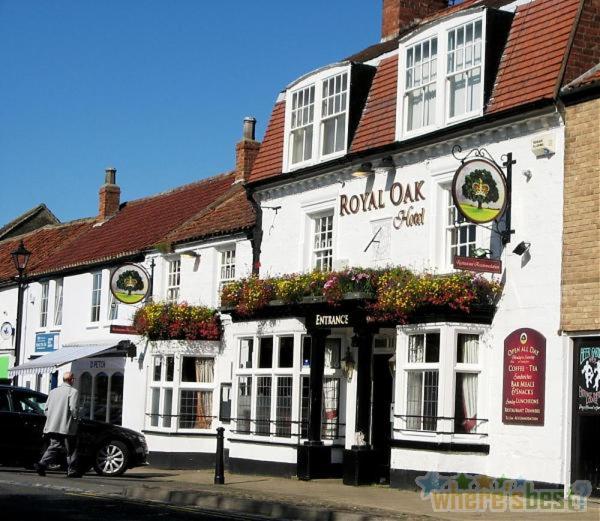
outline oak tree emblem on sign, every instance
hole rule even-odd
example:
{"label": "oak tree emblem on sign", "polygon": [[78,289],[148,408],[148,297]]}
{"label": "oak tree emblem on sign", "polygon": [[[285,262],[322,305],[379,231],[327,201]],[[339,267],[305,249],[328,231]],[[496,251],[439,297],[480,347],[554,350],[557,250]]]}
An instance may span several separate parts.
{"label": "oak tree emblem on sign", "polygon": [[115,270],[112,274],[110,288],[112,293],[117,300],[126,304],[134,304],[143,300],[147,295],[149,288],[149,278],[147,273],[141,266],[134,264],[125,264]]}
{"label": "oak tree emblem on sign", "polygon": [[462,164],[455,174],[452,185],[452,192],[454,203],[460,213],[467,221],[479,224],[490,222],[500,217],[504,212],[507,200],[507,189],[504,175],[496,165],[486,159],[473,159]]}

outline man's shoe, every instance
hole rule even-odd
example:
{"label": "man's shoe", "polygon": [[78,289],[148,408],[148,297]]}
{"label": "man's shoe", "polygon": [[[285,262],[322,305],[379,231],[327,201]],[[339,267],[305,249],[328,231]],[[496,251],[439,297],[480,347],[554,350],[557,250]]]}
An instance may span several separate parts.
{"label": "man's shoe", "polygon": [[34,463],[34,468],[39,476],[43,477],[46,476],[46,470],[45,466],[38,463]]}

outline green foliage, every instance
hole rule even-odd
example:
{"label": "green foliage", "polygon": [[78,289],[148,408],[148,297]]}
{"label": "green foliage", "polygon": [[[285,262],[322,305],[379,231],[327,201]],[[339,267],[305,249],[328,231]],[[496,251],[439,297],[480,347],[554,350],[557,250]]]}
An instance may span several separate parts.
{"label": "green foliage", "polygon": [[466,176],[462,188],[462,195],[468,199],[477,202],[478,208],[482,208],[482,203],[495,202],[499,200],[499,194],[498,187],[490,171],[483,169],[477,169],[470,173]]}
{"label": "green foliage", "polygon": [[133,270],[127,270],[120,274],[116,284],[117,288],[128,292],[128,295],[131,295],[132,291],[142,290],[144,286],[143,281],[141,277],[137,271]]}

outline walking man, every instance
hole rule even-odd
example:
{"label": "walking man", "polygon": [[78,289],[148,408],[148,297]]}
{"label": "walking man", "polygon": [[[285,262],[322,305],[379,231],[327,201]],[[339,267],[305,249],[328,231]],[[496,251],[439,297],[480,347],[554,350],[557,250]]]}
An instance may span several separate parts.
{"label": "walking man", "polygon": [[43,430],[44,434],[49,440],[49,444],[43,456],[35,466],[37,473],[41,476],[45,476],[46,469],[51,463],[56,462],[59,454],[66,449],[68,466],[67,477],[81,477],[80,469],[77,468],[77,423],[78,391],[72,386],[74,379],[73,373],[67,371],[63,376],[63,384],[51,391],[45,406],[46,422]]}

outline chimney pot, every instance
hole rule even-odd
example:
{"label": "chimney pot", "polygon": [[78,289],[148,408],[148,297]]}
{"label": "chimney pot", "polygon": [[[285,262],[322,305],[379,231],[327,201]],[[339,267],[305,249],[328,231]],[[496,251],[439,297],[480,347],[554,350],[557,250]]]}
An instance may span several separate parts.
{"label": "chimney pot", "polygon": [[243,140],[255,140],[255,131],[256,119],[253,117],[245,117],[243,125]]}
{"label": "chimney pot", "polygon": [[448,0],[382,0],[382,14],[381,41],[386,41],[396,37],[418,19],[422,19],[434,13],[442,10],[448,7]]}
{"label": "chimney pot", "polygon": [[105,184],[116,184],[116,172],[117,172],[116,168],[112,167],[107,167],[105,170]]}
{"label": "chimney pot", "polygon": [[236,144],[236,171],[235,182],[245,182],[248,178],[260,148],[260,143],[255,140],[255,131],[256,119],[253,117],[245,117],[243,124],[243,134],[242,139]]}
{"label": "chimney pot", "polygon": [[118,212],[120,205],[120,187],[116,183],[116,168],[112,167],[105,168],[105,183],[100,187],[99,194],[99,211],[98,220],[102,221],[114,215]]}

